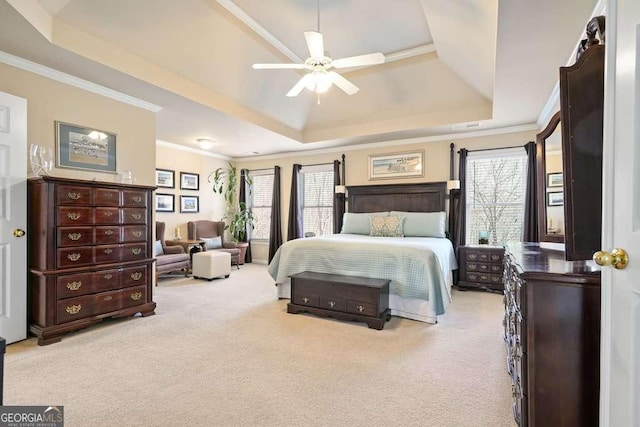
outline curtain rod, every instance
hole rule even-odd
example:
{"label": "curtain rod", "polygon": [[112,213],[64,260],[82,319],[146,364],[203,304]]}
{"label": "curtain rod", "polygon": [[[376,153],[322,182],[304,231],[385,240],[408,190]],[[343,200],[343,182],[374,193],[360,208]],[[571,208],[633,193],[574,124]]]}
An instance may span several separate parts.
{"label": "curtain rod", "polygon": [[301,164],[302,167],[321,166],[319,165],[333,165],[333,161],[325,163],[307,164]]}
{"label": "curtain rod", "polygon": [[263,168],[261,169],[250,169],[247,171],[251,172],[268,171],[274,171],[275,168]]}
{"label": "curtain rod", "polygon": [[[471,150],[467,150],[467,152],[473,152],[486,151],[490,151],[504,149],[523,148],[524,150],[524,145],[521,145],[517,146],[499,147],[483,149]],[[457,153],[460,153],[460,150],[458,150]]]}

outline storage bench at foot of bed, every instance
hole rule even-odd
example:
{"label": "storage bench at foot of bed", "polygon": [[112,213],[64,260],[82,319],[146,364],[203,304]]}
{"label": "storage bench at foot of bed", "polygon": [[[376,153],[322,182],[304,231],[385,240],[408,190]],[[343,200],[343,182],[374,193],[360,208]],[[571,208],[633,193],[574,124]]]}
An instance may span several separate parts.
{"label": "storage bench at foot of bed", "polygon": [[302,312],[308,312],[316,315],[335,318],[341,320],[350,320],[366,322],[369,327],[380,330],[384,328],[384,323],[390,319],[389,298],[389,280],[311,272],[304,272],[291,275],[291,301],[287,306],[287,312],[295,314]]}

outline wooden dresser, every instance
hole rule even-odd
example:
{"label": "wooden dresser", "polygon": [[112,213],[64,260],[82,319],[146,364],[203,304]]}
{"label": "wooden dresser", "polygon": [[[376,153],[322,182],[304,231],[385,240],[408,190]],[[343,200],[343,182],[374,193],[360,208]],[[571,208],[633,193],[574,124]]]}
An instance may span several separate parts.
{"label": "wooden dresser", "polygon": [[145,316],[154,314],[155,304],[152,300],[152,221],[151,212],[153,187],[47,177],[41,177],[28,180],[29,238],[28,242],[29,284],[29,330],[38,337],[38,345],[44,345],[60,341],[63,334],[86,327],[107,317],[123,317],[140,313]]}
{"label": "wooden dresser", "polygon": [[589,261],[565,261],[565,252],[540,247],[553,244],[525,243],[508,248],[505,257],[505,340],[507,344],[507,370],[512,380],[514,418],[519,426],[598,426],[599,398],[600,310],[600,267]]}
{"label": "wooden dresser", "polygon": [[503,274],[504,266],[503,261],[504,247],[500,246],[478,245],[467,245],[458,247],[459,267],[460,274],[457,286],[463,288],[495,290],[502,292],[503,288]]}

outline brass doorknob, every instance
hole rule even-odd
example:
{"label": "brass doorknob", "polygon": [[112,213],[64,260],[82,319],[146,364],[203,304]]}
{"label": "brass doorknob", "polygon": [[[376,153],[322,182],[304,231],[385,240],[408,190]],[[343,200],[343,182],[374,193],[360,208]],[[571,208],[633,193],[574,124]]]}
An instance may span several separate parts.
{"label": "brass doorknob", "polygon": [[25,235],[25,231],[21,229],[16,229],[13,231],[13,235],[16,237],[21,237]]}
{"label": "brass doorknob", "polygon": [[611,252],[599,251],[593,254],[593,261],[602,266],[612,266],[617,269],[624,269],[628,265],[629,259],[627,252],[625,250],[618,248],[614,248]]}

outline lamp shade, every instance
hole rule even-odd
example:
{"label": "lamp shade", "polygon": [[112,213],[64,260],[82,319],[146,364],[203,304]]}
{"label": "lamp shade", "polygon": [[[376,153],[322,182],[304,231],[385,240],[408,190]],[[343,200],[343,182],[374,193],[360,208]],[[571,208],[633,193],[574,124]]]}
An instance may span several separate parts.
{"label": "lamp shade", "polygon": [[458,180],[451,180],[447,181],[447,190],[450,191],[456,189],[460,189],[460,181]]}

